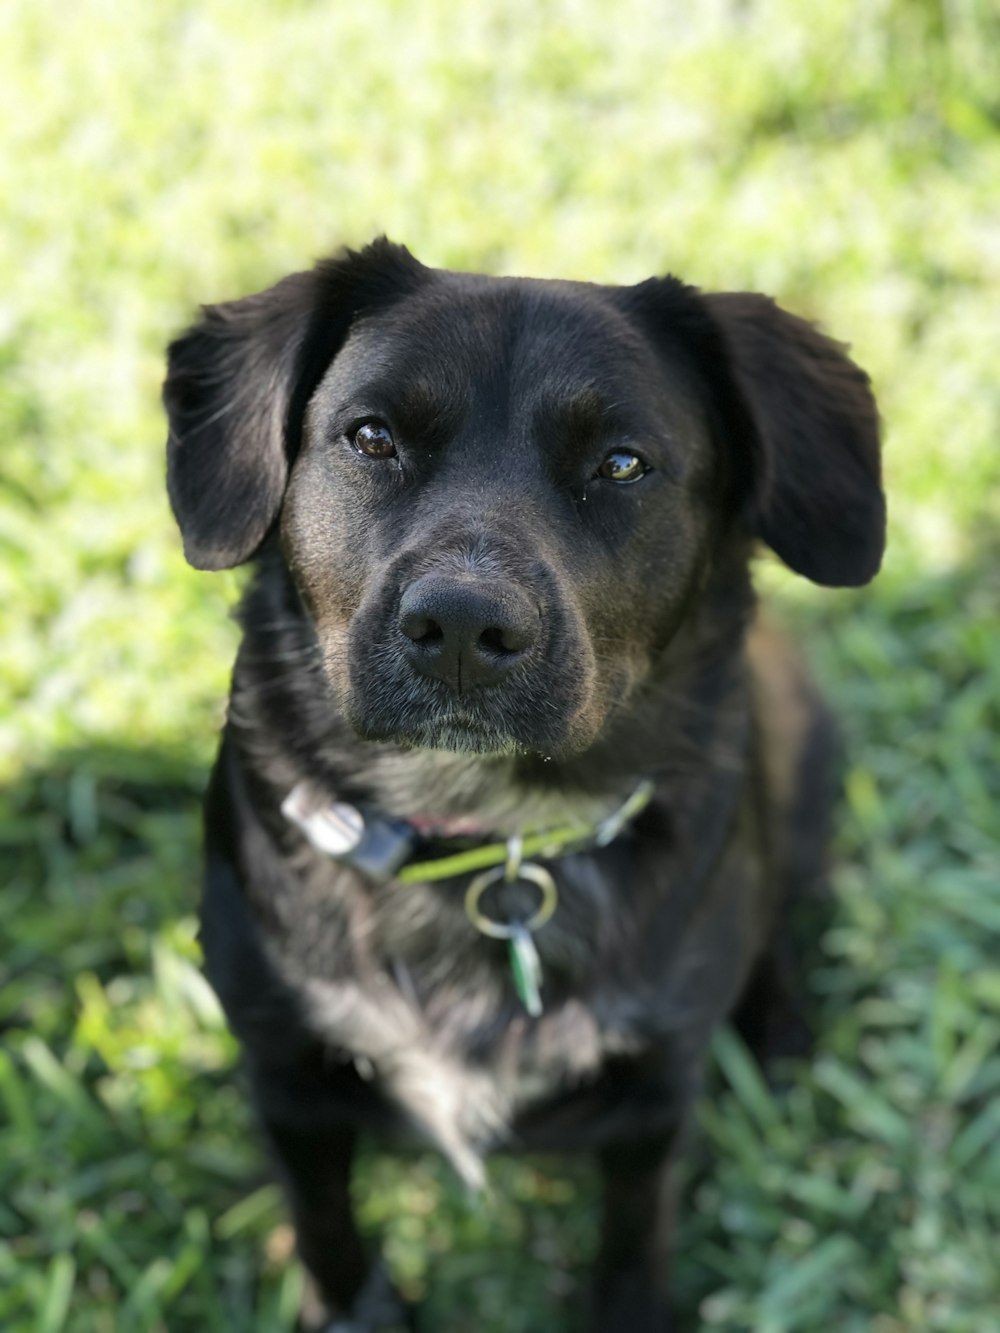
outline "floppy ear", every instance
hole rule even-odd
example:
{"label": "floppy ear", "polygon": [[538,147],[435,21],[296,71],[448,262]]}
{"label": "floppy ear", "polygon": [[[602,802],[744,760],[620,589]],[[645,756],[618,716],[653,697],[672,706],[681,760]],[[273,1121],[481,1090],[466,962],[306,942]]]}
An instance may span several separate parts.
{"label": "floppy ear", "polygon": [[203,308],[202,320],[170,345],[163,395],[170,428],[167,449],[167,481],[171,504],[183,536],[185,555],[195,568],[216,570],[233,567],[252,557],[278,516],[290,466],[298,447],[302,418],[309,399],[346,336],[356,313],[403,294],[426,270],[404,249],[381,239],[358,253],[348,251],[308,272],[293,274],[264,292],[235,301]]}
{"label": "floppy ear", "polygon": [[812,324],[785,311],[768,298],[753,293],[720,293],[701,296],[718,333],[730,376],[749,421],[752,480],[747,515],[750,526],[793,570],[822,585],[853,586],[867,583],[879,570],[885,543],[885,504],[880,481],[879,427],[876,407],[866,374],[850,360],[842,346],[820,333]]}

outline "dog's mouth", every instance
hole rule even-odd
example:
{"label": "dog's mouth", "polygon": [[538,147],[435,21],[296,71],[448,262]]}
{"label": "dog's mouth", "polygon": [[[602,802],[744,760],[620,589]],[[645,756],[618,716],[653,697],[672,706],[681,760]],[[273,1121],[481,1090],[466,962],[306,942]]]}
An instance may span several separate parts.
{"label": "dog's mouth", "polygon": [[540,758],[561,757],[578,752],[592,741],[599,718],[590,677],[578,673],[567,676],[552,661],[540,660],[515,673],[501,685],[458,693],[441,683],[422,679],[392,653],[374,651],[366,644],[367,651],[358,652],[343,691],[338,690],[345,719],[362,739],[404,748],[443,751],[489,757],[532,756]]}

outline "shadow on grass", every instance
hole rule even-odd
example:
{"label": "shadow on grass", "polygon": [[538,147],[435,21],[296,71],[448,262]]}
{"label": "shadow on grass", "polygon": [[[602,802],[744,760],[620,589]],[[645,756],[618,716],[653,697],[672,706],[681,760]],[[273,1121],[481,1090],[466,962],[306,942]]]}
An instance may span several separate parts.
{"label": "shadow on grass", "polygon": [[[236,1049],[199,969],[196,926],[200,861],[200,798],[206,774],[178,756],[107,747],[66,752],[0,794],[5,889],[0,900],[0,926],[7,944],[0,959],[0,1098],[8,1111],[0,1130],[0,1318],[4,1329],[35,1330],[44,1311],[53,1315],[46,1328],[248,1330],[264,1333],[292,1327],[300,1282],[281,1202],[262,1156],[241,1085]],[[593,1243],[590,1172],[580,1164],[496,1163],[490,1196],[474,1203],[433,1157],[388,1161],[369,1151],[361,1160],[356,1191],[359,1214],[368,1233],[384,1233],[390,1261],[409,1297],[425,1301],[434,1327],[466,1329],[470,1302],[479,1312],[477,1327],[515,1332],[554,1328],[552,1307],[572,1308],[579,1270]]]}

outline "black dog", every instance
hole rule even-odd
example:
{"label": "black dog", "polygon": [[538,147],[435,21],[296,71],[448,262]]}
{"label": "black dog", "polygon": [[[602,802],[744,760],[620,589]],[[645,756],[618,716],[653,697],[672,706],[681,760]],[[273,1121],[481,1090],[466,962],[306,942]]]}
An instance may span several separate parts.
{"label": "black dog", "polygon": [[258,562],[245,602],[229,717],[208,800],[203,940],[209,973],[245,1049],[257,1107],[283,1174],[312,1291],[302,1318],[309,1327],[387,1328],[394,1319],[390,1289],[362,1251],[347,1196],[357,1130],[429,1139],[473,1182],[489,1150],[593,1149],[607,1182],[593,1321],[605,1333],[667,1329],[668,1175],[715,1024],[736,1012],[753,1047],[764,1054],[780,1020],[788,911],[822,867],[830,726],[784,644],[755,624],[747,560],[760,537],[794,570],[823,585],[863,584],[878,571],[885,539],[876,412],[865,375],[827,337],[757,294],[702,294],[670,277],[621,288],[436,272],[383,240],[238,302],[214,307],[171,348],[165,398],[170,421],[169,490],[190,562],[207,570]]}

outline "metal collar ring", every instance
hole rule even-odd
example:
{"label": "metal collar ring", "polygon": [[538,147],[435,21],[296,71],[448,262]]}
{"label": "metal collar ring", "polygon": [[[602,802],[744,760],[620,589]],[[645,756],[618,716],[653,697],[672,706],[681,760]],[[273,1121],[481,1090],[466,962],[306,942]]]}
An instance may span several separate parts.
{"label": "metal collar ring", "polygon": [[[493,867],[476,876],[470,883],[465,896],[465,911],[471,922],[482,933],[495,939],[511,939],[520,930],[537,931],[550,919],[556,910],[558,895],[555,881],[547,869],[535,863],[525,862],[518,865],[513,877],[509,876],[505,866]],[[523,922],[498,922],[487,916],[479,907],[481,897],[488,888],[499,882],[513,883],[518,881],[530,883],[540,891],[540,902],[534,914]]]}

